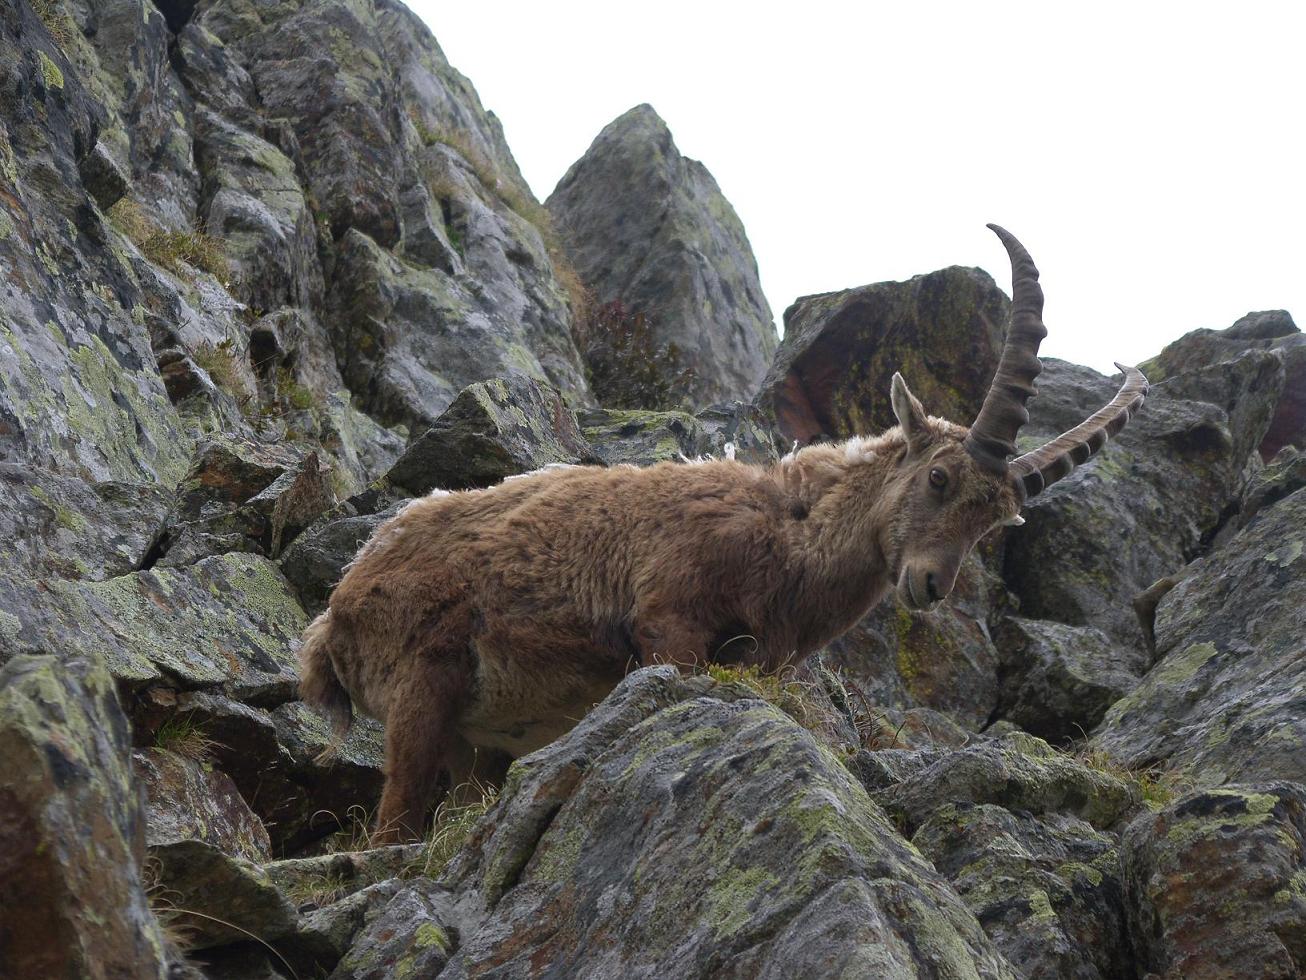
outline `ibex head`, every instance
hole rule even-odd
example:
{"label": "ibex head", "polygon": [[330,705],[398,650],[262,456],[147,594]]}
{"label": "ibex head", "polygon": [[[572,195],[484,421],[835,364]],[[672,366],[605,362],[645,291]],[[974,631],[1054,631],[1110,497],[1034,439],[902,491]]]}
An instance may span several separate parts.
{"label": "ibex head", "polygon": [[895,374],[890,395],[907,447],[886,490],[892,513],[885,550],[900,598],[911,608],[926,608],[950,594],[963,558],[987,531],[1002,524],[1023,523],[1018,513],[1024,501],[1065,476],[1099,450],[1142,405],[1149,383],[1136,368],[1120,366],[1126,380],[1113,400],[1087,420],[1038,449],[1015,458],[1017,433],[1029,417],[1024,403],[1037,393],[1033,383],[1042,368],[1036,352],[1047,333],[1041,319],[1043,299],[1036,267],[1026,250],[1010,233],[995,225],[989,225],[1004,243],[1013,265],[1013,296],[1011,322],[995,377],[977,416],[969,429],[928,415],[900,375]]}

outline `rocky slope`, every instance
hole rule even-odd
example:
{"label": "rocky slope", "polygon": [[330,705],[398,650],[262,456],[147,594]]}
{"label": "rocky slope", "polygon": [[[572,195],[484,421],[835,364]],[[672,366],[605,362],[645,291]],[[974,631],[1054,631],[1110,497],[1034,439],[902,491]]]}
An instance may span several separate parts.
{"label": "rocky slope", "polygon": [[[495,799],[441,811],[426,843],[368,850],[367,826],[381,786],[381,726],[363,719],[331,760],[326,724],[296,699],[295,643],[362,541],[404,501],[435,488],[479,488],[547,464],[640,465],[717,453],[766,464],[797,439],[840,437],[885,425],[890,373],[901,368],[931,411],[966,419],[984,394],[1008,302],[985,272],[956,268],[798,301],[778,351],[741,224],[702,167],[679,156],[664,123],[642,106],[610,125],[549,200],[554,222],[526,189],[497,123],[418,21],[390,0],[286,3],[20,0],[0,11],[0,482],[0,976],[252,978],[511,977],[1296,977],[1306,970],[1306,670],[1302,334],[1281,310],[1179,338],[1148,364],[1157,382],[1143,412],[1101,456],[1028,504],[1026,526],[990,536],[967,562],[952,599],[929,615],[886,602],[794,677],[637,671],[561,740],[516,764]],[[1023,438],[1029,445],[1077,422],[1110,396],[1113,379],[1048,360]],[[685,381],[679,408],[625,401],[632,391],[666,394]],[[647,378],[609,398],[614,363]],[[664,354],[671,343],[692,358],[696,388]],[[596,355],[596,328],[619,337]]]}

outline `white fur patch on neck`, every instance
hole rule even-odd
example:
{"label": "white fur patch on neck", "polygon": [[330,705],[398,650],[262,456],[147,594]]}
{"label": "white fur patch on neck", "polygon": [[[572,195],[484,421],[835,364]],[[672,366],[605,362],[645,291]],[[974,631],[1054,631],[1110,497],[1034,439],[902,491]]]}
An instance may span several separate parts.
{"label": "white fur patch on neck", "polygon": [[847,464],[852,464],[868,462],[882,452],[886,446],[892,443],[900,443],[903,439],[900,427],[894,427],[879,435],[873,436],[856,436],[851,438],[844,443],[844,459]]}

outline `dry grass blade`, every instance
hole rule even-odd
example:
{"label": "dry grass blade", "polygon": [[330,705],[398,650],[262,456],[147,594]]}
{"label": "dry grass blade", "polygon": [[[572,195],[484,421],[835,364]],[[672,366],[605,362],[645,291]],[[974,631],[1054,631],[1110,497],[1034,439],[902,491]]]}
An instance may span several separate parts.
{"label": "dry grass blade", "polygon": [[426,840],[422,854],[411,869],[412,875],[437,876],[466,843],[476,825],[498,799],[498,789],[473,780],[457,788],[437,807],[432,828]]}

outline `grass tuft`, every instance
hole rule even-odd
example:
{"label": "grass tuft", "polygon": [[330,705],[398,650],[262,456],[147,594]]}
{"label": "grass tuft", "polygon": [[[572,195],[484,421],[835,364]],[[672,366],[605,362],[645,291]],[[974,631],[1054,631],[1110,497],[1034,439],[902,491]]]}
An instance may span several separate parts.
{"label": "grass tuft", "polygon": [[777,673],[764,673],[756,664],[744,667],[709,663],[705,671],[718,683],[732,683],[742,685],[764,700],[774,705],[828,746],[843,748],[842,741],[838,736],[839,720],[831,700],[817,681],[799,679],[792,668],[786,668]]}
{"label": "grass tuft", "polygon": [[216,344],[204,343],[198,346],[191,355],[196,364],[206,371],[216,386],[236,398],[243,405],[251,397],[239,367],[239,361],[242,355],[232,339],[228,338]]}
{"label": "grass tuft", "polygon": [[32,7],[37,16],[42,22],[54,43],[61,49],[66,49],[73,36],[74,26],[70,18],[63,10],[58,0],[31,0]]}
{"label": "grass tuft", "polygon": [[163,722],[154,733],[154,746],[199,764],[210,762],[215,750],[223,746],[209,737],[201,725],[197,723],[188,715],[174,715]]}
{"label": "grass tuft", "polygon": [[1145,805],[1152,811],[1159,811],[1179,796],[1192,789],[1193,785],[1191,778],[1183,772],[1163,769],[1158,766],[1131,768],[1122,765],[1102,749],[1085,749],[1075,754],[1074,758],[1087,767],[1137,786]]}
{"label": "grass tuft", "polygon": [[433,825],[426,839],[422,854],[409,869],[410,875],[436,877],[466,844],[475,826],[498,799],[498,788],[474,782],[457,788],[436,808]]}
{"label": "grass tuft", "polygon": [[301,912],[307,907],[321,908],[333,904],[359,889],[358,883],[347,881],[342,875],[329,873],[308,876],[295,882],[287,891],[288,896]]}
{"label": "grass tuft", "polygon": [[229,287],[232,273],[231,266],[224,253],[221,240],[206,234],[203,230],[189,231],[165,231],[153,222],[139,203],[124,196],[107,211],[111,223],[136,245],[149,261],[179,276],[184,272],[184,266],[189,266],[211,274],[220,280],[225,287]]}

